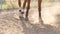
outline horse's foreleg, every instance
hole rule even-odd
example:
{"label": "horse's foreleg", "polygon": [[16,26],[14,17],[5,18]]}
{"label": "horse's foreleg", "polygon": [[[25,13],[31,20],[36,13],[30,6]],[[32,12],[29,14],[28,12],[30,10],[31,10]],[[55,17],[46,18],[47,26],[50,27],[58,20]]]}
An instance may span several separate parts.
{"label": "horse's foreleg", "polygon": [[30,0],[27,0],[27,7],[26,14],[26,18],[28,18],[28,14],[30,7]]}
{"label": "horse's foreleg", "polygon": [[18,0],[18,4],[20,8],[21,6],[21,0]]}
{"label": "horse's foreleg", "polygon": [[23,7],[23,9],[25,9],[27,1],[28,0],[24,0]]}
{"label": "horse's foreleg", "polygon": [[42,0],[38,0],[38,5],[39,17],[39,22],[42,22],[39,24],[43,25],[43,21],[41,17],[41,6]]}

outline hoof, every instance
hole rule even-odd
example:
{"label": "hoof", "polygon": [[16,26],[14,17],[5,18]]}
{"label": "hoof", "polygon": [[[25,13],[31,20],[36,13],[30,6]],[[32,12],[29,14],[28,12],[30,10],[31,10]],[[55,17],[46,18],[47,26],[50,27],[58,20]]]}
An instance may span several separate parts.
{"label": "hoof", "polygon": [[43,25],[43,20],[41,19],[39,19],[40,25]]}
{"label": "hoof", "polygon": [[24,19],[27,21],[30,19],[26,18]]}

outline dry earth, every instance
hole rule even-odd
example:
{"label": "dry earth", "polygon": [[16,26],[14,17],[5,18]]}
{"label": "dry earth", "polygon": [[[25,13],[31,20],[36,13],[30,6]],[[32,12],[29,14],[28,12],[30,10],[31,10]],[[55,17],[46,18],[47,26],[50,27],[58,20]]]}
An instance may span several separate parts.
{"label": "dry earth", "polygon": [[[4,10],[0,12],[0,34],[60,34],[60,30],[55,27],[52,26],[51,25],[44,24],[44,25],[40,26],[40,24],[39,24],[40,22],[38,22],[38,13],[36,8],[31,8],[30,13],[29,13],[29,19],[30,19],[30,21],[27,21],[24,18],[21,19],[21,18],[19,19],[18,15],[19,16],[19,11],[17,9],[14,9],[14,10]],[[44,10],[47,10],[47,9],[44,9]],[[34,12],[34,11],[36,11]],[[34,9],[35,9],[35,10]],[[43,16],[42,17],[43,17]]]}

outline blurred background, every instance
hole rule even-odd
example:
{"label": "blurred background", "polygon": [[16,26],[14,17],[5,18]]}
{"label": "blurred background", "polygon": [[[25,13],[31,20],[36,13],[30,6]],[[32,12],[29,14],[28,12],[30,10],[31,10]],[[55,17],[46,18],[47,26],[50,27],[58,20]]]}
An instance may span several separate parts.
{"label": "blurred background", "polygon": [[[0,0],[0,9],[11,9],[15,8],[13,9],[18,8],[18,2],[17,1],[19,0]],[[60,0],[42,0],[42,7],[49,7],[54,5],[55,4],[60,2]],[[33,8],[37,7],[37,0],[31,0],[31,7],[35,7]],[[22,0],[22,4],[23,2],[23,0]]]}

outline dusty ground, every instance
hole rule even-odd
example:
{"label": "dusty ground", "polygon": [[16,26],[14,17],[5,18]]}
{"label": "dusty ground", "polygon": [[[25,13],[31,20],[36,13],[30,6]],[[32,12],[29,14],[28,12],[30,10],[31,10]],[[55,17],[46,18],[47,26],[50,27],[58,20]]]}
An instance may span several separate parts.
{"label": "dusty ground", "polygon": [[[37,17],[38,15],[37,13],[38,13],[36,8],[33,8],[30,11],[29,15],[32,15],[32,16],[29,16],[30,19],[30,21],[26,21],[26,20],[24,20],[24,18],[23,19],[19,19],[18,15],[19,16],[19,11],[18,10],[5,10],[0,13],[0,34],[60,34],[60,30],[58,30],[58,29],[50,25],[46,25],[46,24],[42,26],[40,26],[39,22],[38,22],[38,17]],[[34,11],[36,11],[35,13]],[[32,22],[32,24],[30,22]],[[33,11],[31,12],[31,11]],[[35,9],[35,10],[34,10]],[[34,16],[33,15],[34,15]],[[38,24],[37,24],[38,23]]]}

